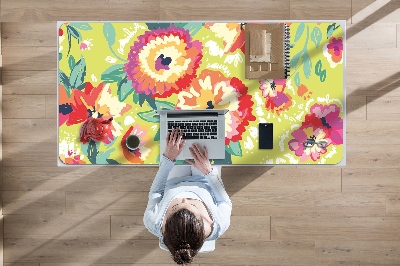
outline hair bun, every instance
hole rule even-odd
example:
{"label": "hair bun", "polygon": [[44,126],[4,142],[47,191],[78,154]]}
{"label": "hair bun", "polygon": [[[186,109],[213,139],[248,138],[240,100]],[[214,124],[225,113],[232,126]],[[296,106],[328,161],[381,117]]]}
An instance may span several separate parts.
{"label": "hair bun", "polygon": [[178,263],[176,264],[180,264],[191,263],[193,259],[192,252],[193,251],[189,248],[186,248],[186,247],[190,246],[189,244],[185,244],[185,248],[182,248],[179,249],[175,251],[174,257],[174,261]]}
{"label": "hair bun", "polygon": [[191,249],[190,244],[185,242],[183,242],[182,244],[181,242],[180,249]]}

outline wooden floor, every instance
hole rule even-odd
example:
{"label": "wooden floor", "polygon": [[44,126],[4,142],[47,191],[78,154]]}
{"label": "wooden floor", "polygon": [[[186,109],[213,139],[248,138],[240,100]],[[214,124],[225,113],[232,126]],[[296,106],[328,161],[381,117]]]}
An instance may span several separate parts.
{"label": "wooden floor", "polygon": [[157,168],[131,167],[57,167],[56,82],[57,38],[55,21],[60,20],[200,20],[347,19],[347,167],[225,167],[222,172],[224,182],[233,203],[231,227],[218,242],[214,253],[198,255],[195,265],[400,265],[400,39],[400,0],[279,0],[198,0],[194,1],[172,0],[68,0],[1,0],[1,17],[3,66],[2,125],[3,132],[2,189],[4,224],[4,265],[44,266],[63,265],[124,265],[143,264],[164,265],[172,262],[168,254],[158,248],[158,240],[145,229],[142,219],[147,200],[147,194]]}

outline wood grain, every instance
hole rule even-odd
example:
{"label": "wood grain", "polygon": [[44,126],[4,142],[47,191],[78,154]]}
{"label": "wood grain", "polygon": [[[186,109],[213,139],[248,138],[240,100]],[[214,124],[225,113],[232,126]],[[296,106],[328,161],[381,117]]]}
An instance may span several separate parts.
{"label": "wood grain", "polygon": [[355,239],[368,241],[397,240],[400,233],[400,228],[395,228],[400,222],[400,217],[315,217],[311,216],[307,217],[277,217],[273,216],[271,220],[273,227],[271,237],[272,240],[327,240],[346,240],[350,241]]}
{"label": "wood grain", "polygon": [[54,119],[3,119],[3,127],[4,131],[3,140],[4,143],[9,142],[33,142],[31,143],[39,142],[43,142],[50,138],[57,139],[57,121]]}
{"label": "wood grain", "polygon": [[23,167],[28,166],[39,167],[52,166],[56,167],[58,158],[57,152],[57,148],[56,139],[52,138],[48,138],[48,139],[40,143],[23,143],[19,142],[7,143],[3,143],[3,168],[8,166],[13,167]]}
{"label": "wood grain", "polygon": [[3,95],[3,119],[6,118],[45,118],[45,95]]}
{"label": "wood grain", "polygon": [[152,239],[155,237],[145,228],[143,221],[143,215],[128,215],[130,216],[125,215],[121,216],[113,215],[111,217],[111,239],[119,240],[140,239]]}
{"label": "wood grain", "polygon": [[367,168],[391,168],[392,166],[397,165],[400,158],[398,151],[400,149],[400,145],[396,144],[390,144],[386,143],[376,144],[371,143],[371,144],[364,145],[361,143],[354,141],[348,141],[347,144],[347,167],[356,168],[364,167]]}
{"label": "wood grain", "polygon": [[400,191],[400,184],[398,178],[400,175],[400,169],[392,167],[393,168],[372,168],[374,169],[366,168],[344,168],[343,171],[342,184],[342,188],[343,192],[352,192],[375,193],[375,192],[382,193],[395,193]]}
{"label": "wood grain", "polygon": [[[380,121],[384,120],[391,121],[398,121],[400,117],[400,110],[398,107],[400,103],[400,97],[392,97],[384,96],[382,97],[367,97],[367,119],[372,121],[376,120]],[[400,85],[398,89],[400,91]],[[391,123],[395,124],[394,122]]]}
{"label": "wood grain", "polygon": [[368,6],[374,3],[377,0],[351,0],[352,19],[352,23],[357,23],[357,17],[359,12],[366,13],[364,12],[368,11]]}
{"label": "wood grain", "polygon": [[[110,239],[110,216],[106,215],[83,215],[79,216],[75,215],[39,214],[28,214],[24,215],[7,215],[7,216],[4,222],[4,228],[6,233],[4,236],[5,239],[10,238],[22,238],[45,239]],[[96,230],[91,230],[91,228],[96,228]]]}
{"label": "wood grain", "polygon": [[388,216],[400,216],[400,193],[397,192],[396,194],[389,194],[387,195],[386,204],[386,212]]}
{"label": "wood grain", "polygon": [[55,95],[57,92],[57,78],[56,71],[52,70],[48,71],[9,71],[3,70],[3,95],[16,94],[26,94],[30,95],[34,94],[49,95]]}
{"label": "wood grain", "polygon": [[366,112],[367,114],[366,107],[366,97],[364,96],[348,96],[350,97],[346,97],[346,115],[347,119],[354,121],[361,121],[366,120]]}
{"label": "wood grain", "polygon": [[334,20],[349,20],[351,17],[351,1],[343,0],[336,1],[332,0],[313,1],[303,0],[299,0],[295,1],[290,1],[290,20],[316,20],[320,19],[327,20],[333,19]]}
{"label": "wood grain", "polygon": [[[289,19],[289,4],[290,0],[274,1],[270,0],[264,1],[257,0],[239,1],[234,2],[227,0],[214,1],[210,0],[202,0],[189,2],[185,2],[178,0],[171,0],[167,1],[163,0],[160,3],[160,20],[198,20],[203,21],[226,20],[238,21],[245,20],[280,20]],[[242,11],[246,9],[246,13]]]}
{"label": "wood grain", "polygon": [[374,264],[378,265],[389,264],[397,264],[400,260],[400,241],[354,241],[319,240],[315,242],[316,248],[316,254],[317,259],[321,264],[328,262],[334,263],[345,262],[357,262],[361,264]]}

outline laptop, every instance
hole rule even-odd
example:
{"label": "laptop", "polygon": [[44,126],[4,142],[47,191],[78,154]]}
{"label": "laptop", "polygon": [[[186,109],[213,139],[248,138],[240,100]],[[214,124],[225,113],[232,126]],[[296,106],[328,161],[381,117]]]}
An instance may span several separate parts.
{"label": "laptop", "polygon": [[193,159],[189,149],[194,142],[201,147],[206,146],[209,159],[225,159],[225,115],[228,110],[224,109],[218,110],[213,110],[207,109],[205,110],[156,110],[160,117],[160,154],[163,154],[165,150],[167,133],[172,131],[173,128],[177,127],[185,132],[182,139],[186,140],[186,145],[176,159],[178,160]]}

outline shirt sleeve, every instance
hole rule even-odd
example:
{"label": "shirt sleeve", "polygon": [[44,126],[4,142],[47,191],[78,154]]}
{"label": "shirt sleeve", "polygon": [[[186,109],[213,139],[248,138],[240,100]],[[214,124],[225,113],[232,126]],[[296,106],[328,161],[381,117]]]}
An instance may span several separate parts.
{"label": "shirt sleeve", "polygon": [[232,203],[227,193],[226,192],[220,175],[218,169],[213,167],[212,171],[209,174],[205,175],[210,186],[211,186],[212,192],[215,198],[218,209],[219,223],[219,229],[217,237],[220,237],[228,228],[230,224],[230,220],[232,208]]}
{"label": "shirt sleeve", "polygon": [[158,229],[155,221],[157,216],[159,212],[159,204],[163,197],[167,178],[170,172],[174,166],[174,162],[169,159],[163,155],[161,155],[159,169],[154,179],[150,189],[148,202],[143,219],[144,224],[147,229],[154,235],[159,236],[160,228]]}

